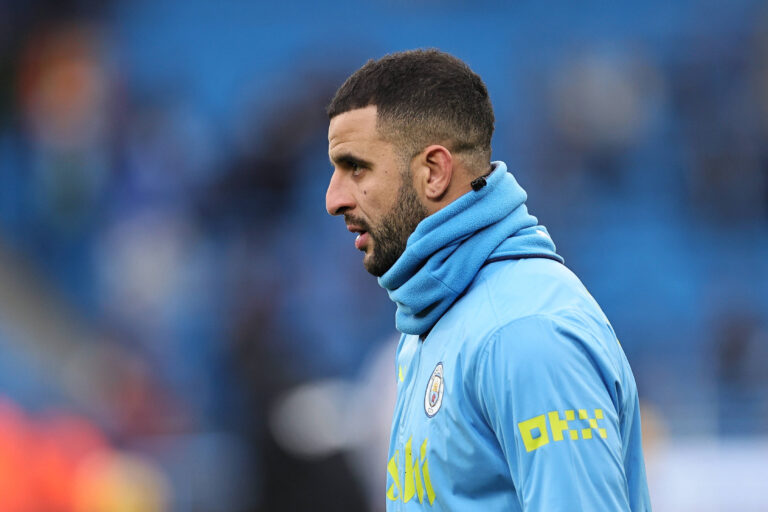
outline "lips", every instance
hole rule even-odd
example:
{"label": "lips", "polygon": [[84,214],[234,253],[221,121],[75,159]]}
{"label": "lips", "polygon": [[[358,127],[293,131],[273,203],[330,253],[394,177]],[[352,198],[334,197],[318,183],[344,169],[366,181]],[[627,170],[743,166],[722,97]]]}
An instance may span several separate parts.
{"label": "lips", "polygon": [[355,240],[355,247],[359,250],[364,250],[368,243],[369,243],[370,237],[369,233],[361,226],[356,225],[352,224],[348,224],[347,229],[351,232],[357,233],[358,234]]}
{"label": "lips", "polygon": [[355,239],[355,247],[359,250],[364,250],[368,243],[370,238],[369,232],[361,232]]}

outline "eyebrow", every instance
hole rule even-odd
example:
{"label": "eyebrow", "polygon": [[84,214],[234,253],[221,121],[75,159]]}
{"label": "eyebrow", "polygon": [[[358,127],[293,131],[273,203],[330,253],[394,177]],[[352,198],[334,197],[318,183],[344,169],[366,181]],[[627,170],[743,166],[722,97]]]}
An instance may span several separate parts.
{"label": "eyebrow", "polygon": [[365,160],[356,156],[351,153],[342,153],[331,157],[329,156],[330,161],[338,165],[346,165],[355,164],[361,167],[370,168],[372,167],[372,163]]}

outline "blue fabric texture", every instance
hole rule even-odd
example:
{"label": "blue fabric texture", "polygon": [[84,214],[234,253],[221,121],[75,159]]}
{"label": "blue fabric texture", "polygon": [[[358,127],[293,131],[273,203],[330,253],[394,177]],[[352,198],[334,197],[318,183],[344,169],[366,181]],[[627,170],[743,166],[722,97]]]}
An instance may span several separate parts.
{"label": "blue fabric texture", "polygon": [[609,321],[579,279],[564,265],[545,229],[526,211],[525,194],[502,163],[496,162],[484,188],[470,192],[421,222],[409,240],[404,254],[380,281],[397,305],[397,324],[402,333],[396,356],[397,396],[393,415],[386,483],[387,511],[538,512],[606,511],[647,512],[651,510],[642,451],[639,400],[632,371]]}
{"label": "blue fabric texture", "polygon": [[536,217],[528,213],[525,203],[527,194],[507,169],[505,163],[499,161],[492,164],[493,170],[486,179],[487,185],[477,191],[472,190],[421,222],[408,240],[406,249],[399,259],[379,280],[379,284],[386,289],[391,299],[396,305],[396,327],[400,332],[408,334],[422,334],[428,332],[475,278],[478,271],[490,258],[544,257],[564,262],[556,253],[555,246],[545,227],[539,226]]}

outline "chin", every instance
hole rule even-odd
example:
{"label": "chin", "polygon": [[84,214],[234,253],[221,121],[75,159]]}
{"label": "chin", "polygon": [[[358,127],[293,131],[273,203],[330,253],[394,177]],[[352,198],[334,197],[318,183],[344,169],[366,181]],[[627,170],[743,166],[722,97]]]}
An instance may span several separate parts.
{"label": "chin", "polygon": [[381,271],[381,269],[377,266],[372,253],[366,252],[363,262],[364,267],[367,272],[376,277],[380,277],[387,271]]}
{"label": "chin", "polygon": [[369,261],[368,262],[368,258],[365,258],[363,262],[364,267],[366,271],[376,277],[381,277],[382,273],[377,272],[377,268]]}

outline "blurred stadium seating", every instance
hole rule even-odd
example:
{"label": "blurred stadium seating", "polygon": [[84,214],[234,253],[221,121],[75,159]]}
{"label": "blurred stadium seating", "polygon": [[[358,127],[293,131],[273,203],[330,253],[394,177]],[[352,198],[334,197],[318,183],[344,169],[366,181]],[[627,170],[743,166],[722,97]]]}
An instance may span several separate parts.
{"label": "blurred stadium seating", "polygon": [[[464,58],[486,81],[498,116],[493,158],[506,160],[530,195],[529,207],[549,229],[561,253],[605,309],[633,367],[644,404],[648,470],[657,511],[765,510],[757,478],[768,451],[768,111],[768,7],[760,0],[645,2],[639,5],[586,2],[417,1],[329,2],[0,0],[0,512],[147,512],[329,510],[383,510],[386,419],[391,394],[384,370],[394,334],[392,304],[361,265],[348,233],[323,211],[328,175],[325,104],[341,81],[368,58],[405,48],[435,46]],[[337,413],[333,422],[307,405],[320,400]],[[725,502],[710,491],[725,481],[732,491]]]}

